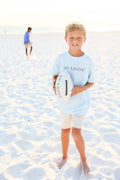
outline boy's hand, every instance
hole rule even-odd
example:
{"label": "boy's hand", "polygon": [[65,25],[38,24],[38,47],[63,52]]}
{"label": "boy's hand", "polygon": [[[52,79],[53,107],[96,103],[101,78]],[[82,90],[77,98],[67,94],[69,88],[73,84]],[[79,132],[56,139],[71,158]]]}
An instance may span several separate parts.
{"label": "boy's hand", "polygon": [[54,78],[53,81],[52,85],[54,93],[56,94],[56,88],[55,84],[56,80]]}
{"label": "boy's hand", "polygon": [[87,84],[83,86],[79,85],[74,85],[74,88],[72,90],[71,97],[86,90],[92,86],[93,86],[94,83],[85,83]]}
{"label": "boy's hand", "polygon": [[52,81],[52,85],[54,93],[57,95],[56,92],[56,86],[55,85],[58,75],[54,75],[56,76],[53,76]]}
{"label": "boy's hand", "polygon": [[72,90],[71,97],[79,93],[84,91],[85,90],[84,86],[78,85],[74,85],[74,88]]}

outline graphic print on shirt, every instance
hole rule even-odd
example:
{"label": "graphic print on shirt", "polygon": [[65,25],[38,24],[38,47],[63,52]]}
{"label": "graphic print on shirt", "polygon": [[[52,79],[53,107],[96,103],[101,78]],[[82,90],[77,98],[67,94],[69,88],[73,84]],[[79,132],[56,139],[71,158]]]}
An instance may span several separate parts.
{"label": "graphic print on shirt", "polygon": [[66,66],[64,66],[64,69],[67,70],[71,70],[84,72],[84,68],[78,67],[74,67],[70,66],[72,67]]}

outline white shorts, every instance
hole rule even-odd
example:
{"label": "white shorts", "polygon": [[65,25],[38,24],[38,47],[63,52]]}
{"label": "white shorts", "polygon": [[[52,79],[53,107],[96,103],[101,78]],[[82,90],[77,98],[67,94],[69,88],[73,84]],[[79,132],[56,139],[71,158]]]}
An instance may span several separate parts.
{"label": "white shorts", "polygon": [[31,47],[29,48],[31,48],[33,44],[34,43],[25,43],[24,46],[25,44],[25,48]]}
{"label": "white shorts", "polygon": [[84,119],[85,116],[80,114],[74,114],[70,115],[72,114],[68,115],[70,114],[65,114],[64,112],[60,111],[60,118],[61,128],[63,129],[67,129],[72,127],[80,129],[82,129],[82,127]]}

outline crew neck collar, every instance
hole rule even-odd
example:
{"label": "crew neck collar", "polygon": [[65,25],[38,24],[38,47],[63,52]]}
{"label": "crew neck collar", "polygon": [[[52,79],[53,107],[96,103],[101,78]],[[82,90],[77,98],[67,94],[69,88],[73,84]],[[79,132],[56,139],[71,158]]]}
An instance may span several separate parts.
{"label": "crew neck collar", "polygon": [[68,52],[70,51],[67,51],[68,55],[73,58],[84,58],[82,57],[86,56],[85,52],[82,56],[73,56]]}

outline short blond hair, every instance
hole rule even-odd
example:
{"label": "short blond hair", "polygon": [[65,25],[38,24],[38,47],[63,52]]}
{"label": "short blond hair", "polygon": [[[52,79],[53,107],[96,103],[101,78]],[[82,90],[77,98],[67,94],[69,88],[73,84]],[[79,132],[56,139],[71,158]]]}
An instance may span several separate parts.
{"label": "short blond hair", "polygon": [[74,31],[75,30],[79,30],[83,32],[84,37],[86,37],[86,30],[84,26],[82,24],[78,23],[70,23],[72,24],[68,24],[65,29],[65,37],[67,37],[68,32]]}

